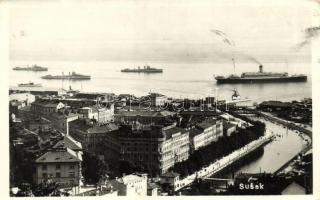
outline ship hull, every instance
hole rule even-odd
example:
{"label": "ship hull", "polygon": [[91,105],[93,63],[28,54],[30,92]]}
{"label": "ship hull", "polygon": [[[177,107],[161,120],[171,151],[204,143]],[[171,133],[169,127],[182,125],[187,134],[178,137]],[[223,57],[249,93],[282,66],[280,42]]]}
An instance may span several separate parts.
{"label": "ship hull", "polygon": [[15,68],[12,70],[19,71],[28,71],[39,72],[48,71],[48,69],[37,69],[23,68]]}
{"label": "ship hull", "polygon": [[296,76],[292,77],[292,76],[290,77],[282,77],[264,78],[216,78],[217,83],[220,84],[233,84],[250,83],[276,83],[295,82],[306,82],[307,80],[307,76]]}
{"label": "ship hull", "polygon": [[55,77],[51,76],[53,77],[42,77],[42,79],[53,80],[89,80],[92,78],[90,77]]}
{"label": "ship hull", "polygon": [[18,84],[18,87],[42,87],[42,85],[41,84],[29,85]]}
{"label": "ship hull", "polygon": [[161,73],[164,71],[160,70],[148,71],[144,71],[132,70],[121,70],[121,72],[128,73]]}

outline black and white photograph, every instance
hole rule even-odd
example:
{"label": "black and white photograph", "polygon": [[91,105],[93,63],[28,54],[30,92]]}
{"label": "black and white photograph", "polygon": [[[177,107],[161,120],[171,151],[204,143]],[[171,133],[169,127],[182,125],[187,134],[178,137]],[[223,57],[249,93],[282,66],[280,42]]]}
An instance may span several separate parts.
{"label": "black and white photograph", "polygon": [[315,73],[315,63],[319,68],[320,58],[315,49],[320,36],[320,0],[281,0],[277,1],[257,0],[216,0],[212,1],[180,0],[130,0],[56,1],[18,0],[0,2],[0,6],[6,6],[6,27],[8,62],[0,68],[7,70],[8,87],[4,89],[9,101],[2,101],[8,111],[0,112],[9,120],[2,125],[8,128],[7,139],[8,145],[1,147],[8,156],[8,178],[5,190],[10,197],[64,197],[105,196],[112,197],[125,196],[130,198],[168,196],[308,195],[313,197],[319,190],[313,182],[319,179],[315,174],[317,156],[313,156],[314,139],[319,131],[315,117],[316,89],[320,75]]}

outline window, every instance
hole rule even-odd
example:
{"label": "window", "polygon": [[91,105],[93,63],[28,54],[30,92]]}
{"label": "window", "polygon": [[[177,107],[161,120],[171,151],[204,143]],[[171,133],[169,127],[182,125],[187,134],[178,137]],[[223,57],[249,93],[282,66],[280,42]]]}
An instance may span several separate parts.
{"label": "window", "polygon": [[61,176],[61,175],[58,171],[56,174],[56,178],[60,178]]}
{"label": "window", "polygon": [[75,165],[70,165],[69,169],[75,169]]}
{"label": "window", "polygon": [[75,177],[75,173],[73,172],[69,172],[69,177]]}
{"label": "window", "polygon": [[47,165],[45,164],[43,165],[42,166],[42,170],[47,170]]}
{"label": "window", "polygon": [[47,178],[47,173],[42,173],[42,177],[45,178]]}
{"label": "window", "polygon": [[60,164],[56,164],[56,169],[60,169],[61,168]]}

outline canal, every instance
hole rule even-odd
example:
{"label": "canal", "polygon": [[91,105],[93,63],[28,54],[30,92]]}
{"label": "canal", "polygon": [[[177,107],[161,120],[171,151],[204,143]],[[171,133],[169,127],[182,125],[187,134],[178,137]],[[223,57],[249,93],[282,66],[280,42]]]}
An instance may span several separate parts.
{"label": "canal", "polygon": [[301,133],[296,132],[295,130],[291,130],[279,124],[274,123],[263,118],[252,117],[252,119],[261,121],[265,123],[268,130],[272,132],[276,135],[276,139],[264,146],[264,151],[263,155],[259,158],[241,167],[235,171],[235,174],[241,173],[257,173],[262,172],[273,173],[283,165],[289,160],[301,151],[311,140],[309,137]]}
{"label": "canal", "polygon": [[[307,135],[299,133],[294,130],[287,129],[287,128],[280,124],[277,124],[260,117],[249,117],[254,120],[258,120],[266,124],[267,131],[273,132],[277,137],[272,141],[263,146],[263,150],[257,150],[257,154],[258,156],[253,159],[249,159],[250,161],[241,162],[236,168],[232,167],[213,176],[217,178],[232,178],[232,176],[241,173],[259,173],[261,172],[272,173],[276,171],[283,165],[297,154],[309,144],[311,140]],[[193,188],[191,190],[187,188],[181,191],[181,195],[201,195],[196,192],[196,187],[193,183],[189,188]],[[220,185],[226,184],[222,182],[220,183],[214,183]]]}

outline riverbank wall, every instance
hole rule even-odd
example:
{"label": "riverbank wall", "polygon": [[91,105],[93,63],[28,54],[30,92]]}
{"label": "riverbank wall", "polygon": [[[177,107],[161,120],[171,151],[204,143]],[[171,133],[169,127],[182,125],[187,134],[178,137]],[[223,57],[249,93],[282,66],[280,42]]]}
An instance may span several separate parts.
{"label": "riverbank wall", "polygon": [[286,120],[279,118],[268,113],[262,112],[256,112],[257,115],[265,118],[269,120],[280,124],[289,128],[290,129],[296,130],[305,134],[311,138],[312,140],[312,131],[297,125],[292,122],[290,122]]}
{"label": "riverbank wall", "polygon": [[214,162],[208,166],[203,168],[200,170],[184,178],[179,180],[174,183],[174,188],[173,188],[175,192],[191,184],[199,179],[204,178],[206,178],[212,176],[220,171],[226,167],[232,164],[246,155],[260,147],[274,138],[273,134],[269,132],[267,132],[265,136],[263,136],[256,140],[250,143],[228,155]]}

